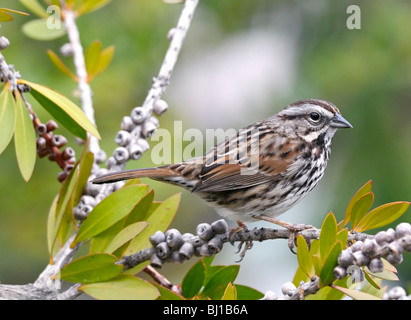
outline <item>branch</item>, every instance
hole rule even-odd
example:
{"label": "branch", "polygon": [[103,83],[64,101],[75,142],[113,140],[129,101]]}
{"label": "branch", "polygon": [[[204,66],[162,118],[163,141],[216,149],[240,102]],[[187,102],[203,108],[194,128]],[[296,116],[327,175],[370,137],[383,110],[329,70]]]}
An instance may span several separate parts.
{"label": "branch", "polygon": [[[152,266],[159,268],[166,262],[177,262],[181,263],[195,256],[199,257],[212,256],[218,253],[222,250],[224,244],[228,242],[232,244],[238,242],[238,251],[240,251],[245,243],[245,247],[239,257],[243,258],[247,250],[251,249],[253,242],[260,242],[268,240],[283,239],[289,239],[293,234],[287,229],[256,228],[250,229],[242,229],[234,232],[229,230],[225,220],[221,219],[210,224],[206,223],[199,224],[196,229],[196,235],[188,233],[183,234],[176,229],[171,229],[164,233],[158,231],[150,237],[152,247],[122,258],[118,263],[124,265],[125,270],[129,269],[143,262],[150,260]],[[316,228],[311,228],[299,232],[306,240],[309,244],[313,239],[318,239],[320,234],[321,230]],[[348,236],[349,241],[362,241],[366,239],[371,239],[374,237],[364,233],[353,233]]]}
{"label": "branch", "polygon": [[[72,10],[67,9],[64,0],[60,0],[64,22],[73,55],[73,60],[78,81],[78,90],[79,90],[82,109],[90,121],[95,124],[95,119],[92,98],[92,91],[87,79],[88,78],[83,49],[81,44],[79,31],[77,27],[75,19],[76,19],[75,14]],[[90,142],[89,143],[89,150],[94,154],[101,152],[98,140],[96,137],[89,135]]]}

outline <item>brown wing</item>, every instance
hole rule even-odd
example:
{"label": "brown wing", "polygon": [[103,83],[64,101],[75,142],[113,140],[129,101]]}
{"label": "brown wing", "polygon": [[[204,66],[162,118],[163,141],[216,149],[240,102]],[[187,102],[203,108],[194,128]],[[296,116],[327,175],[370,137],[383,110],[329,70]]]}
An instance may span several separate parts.
{"label": "brown wing", "polygon": [[[200,180],[192,192],[213,192],[226,191],[246,188],[268,182],[280,178],[287,169],[295,155],[298,151],[295,143],[286,143],[284,138],[276,136],[270,129],[266,129],[258,132],[259,149],[253,153],[248,146],[247,149],[239,147],[235,150],[229,151],[229,147],[237,143],[231,138],[226,141],[209,152],[205,157],[215,156],[212,162],[208,161],[203,167],[200,174]],[[225,154],[218,155],[218,150],[222,151],[224,147]]]}

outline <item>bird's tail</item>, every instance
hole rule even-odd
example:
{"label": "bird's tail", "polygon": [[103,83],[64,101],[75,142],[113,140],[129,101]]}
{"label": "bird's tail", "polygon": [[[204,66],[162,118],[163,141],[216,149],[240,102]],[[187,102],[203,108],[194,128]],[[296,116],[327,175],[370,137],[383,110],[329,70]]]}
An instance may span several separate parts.
{"label": "bird's tail", "polygon": [[110,183],[122,180],[125,180],[137,178],[143,178],[147,177],[152,178],[161,178],[172,177],[176,174],[167,168],[167,166],[162,167],[148,168],[130,170],[113,173],[106,174],[96,178],[90,182],[97,184]]}

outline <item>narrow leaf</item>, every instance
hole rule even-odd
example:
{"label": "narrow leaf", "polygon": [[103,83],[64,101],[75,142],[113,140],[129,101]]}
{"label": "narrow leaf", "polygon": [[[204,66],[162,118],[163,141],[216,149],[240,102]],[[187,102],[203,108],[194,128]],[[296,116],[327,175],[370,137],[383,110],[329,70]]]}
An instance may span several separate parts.
{"label": "narrow leaf", "polygon": [[102,50],[102,45],[100,41],[96,40],[87,48],[85,55],[85,61],[87,72],[89,76],[94,75],[97,69],[97,68]]}
{"label": "narrow leaf", "polygon": [[19,78],[18,83],[22,83],[27,84],[31,88],[30,92],[35,99],[58,121],[71,132],[82,139],[87,139],[86,131],[100,139],[100,136],[95,126],[87,117],[80,108],[67,98],[56,91],[48,87],[30,82]]}
{"label": "narrow leaf", "polygon": [[410,202],[401,201],[399,202],[394,202],[385,204],[374,209],[364,216],[358,224],[355,229],[355,231],[361,232],[365,230],[368,230],[385,226],[395,221],[409,208]]}
{"label": "narrow leaf", "polygon": [[3,10],[1,8],[0,11],[0,22],[8,22],[13,20],[13,19],[12,15],[11,15]]}
{"label": "narrow leaf", "polygon": [[371,276],[371,273],[368,273],[368,268],[362,268],[364,273],[365,278],[368,282],[371,285],[375,288],[379,290],[380,288],[380,287],[374,280]]}
{"label": "narrow leaf", "polygon": [[54,224],[55,224],[50,234],[50,239],[51,243],[50,250],[50,258],[52,258],[53,254],[54,247],[57,239],[62,237],[58,237],[61,225],[64,221],[63,217],[69,208],[71,204],[70,200],[72,196],[73,191],[78,180],[78,176],[79,172],[78,167],[75,167],[70,173],[64,182],[60,190],[56,206]]}
{"label": "narrow leaf", "polygon": [[185,276],[182,282],[182,293],[185,298],[192,298],[198,294],[203,285],[205,280],[206,270],[205,266],[202,260],[200,260],[192,266]]}
{"label": "narrow leaf", "polygon": [[215,274],[205,286],[203,291],[201,293],[202,298],[209,298],[213,300],[217,300],[221,299],[228,284],[234,282],[238,274],[239,269],[239,265],[228,266],[224,267]]}
{"label": "narrow leaf", "polygon": [[222,300],[237,300],[237,291],[235,286],[231,283],[229,283],[226,288],[221,299]]}
{"label": "narrow leaf", "polygon": [[4,11],[13,13],[21,15],[28,16],[29,14],[24,12],[12,9],[6,8],[0,8],[1,11]]}
{"label": "narrow leaf", "polygon": [[[170,197],[161,203],[156,209],[151,216],[147,219],[148,225],[138,236],[131,241],[124,255],[129,255],[152,246],[148,238],[157,231],[165,231],[168,227],[173,219],[177,211],[181,198],[181,194],[177,194]],[[140,265],[126,271],[128,273],[135,273],[142,268]]]}
{"label": "narrow leaf", "polygon": [[39,4],[38,0],[19,0],[25,7],[38,16],[42,18],[48,18],[49,16],[44,8]]}
{"label": "narrow leaf", "polygon": [[7,83],[4,87],[0,95],[0,155],[10,142],[13,136],[15,128],[15,117],[16,107],[14,106],[15,102],[10,89],[10,85]]}
{"label": "narrow leaf", "polygon": [[247,286],[243,285],[235,284],[235,285],[237,292],[237,300],[258,300],[264,297],[264,294],[257,290]]}
{"label": "narrow leaf", "polygon": [[140,233],[148,226],[147,222],[141,221],[130,225],[126,227],[118,233],[110,243],[105,249],[104,252],[108,253],[112,253],[113,252],[126,243],[134,238]]}
{"label": "narrow leaf", "polygon": [[147,281],[137,278],[131,275],[121,274],[115,278],[105,282],[82,285],[78,289],[97,299],[108,300],[151,300],[156,299],[159,295],[159,291]]}
{"label": "narrow leaf", "polygon": [[83,0],[77,10],[78,17],[79,16],[97,10],[108,4],[112,0]]}
{"label": "narrow leaf", "polygon": [[347,225],[351,218],[351,212],[354,205],[357,201],[360,198],[367,193],[371,191],[372,187],[372,181],[370,180],[359,189],[348,204],[343,222],[343,226]]}
{"label": "narrow leaf", "polygon": [[338,290],[342,292],[348,296],[356,300],[379,300],[381,299],[377,297],[367,293],[341,287],[340,286],[332,285],[333,288]]}
{"label": "narrow leaf", "polygon": [[141,193],[139,192],[140,186],[136,185],[120,189],[111,194],[94,207],[94,208],[90,213],[79,229],[75,240],[72,245],[90,238],[102,232],[126,216],[133,208],[142,197]]}
{"label": "narrow leaf", "polygon": [[15,106],[16,108],[16,114],[15,133],[14,137],[15,143],[16,154],[20,171],[24,179],[27,181],[29,180],[33,172],[35,164],[36,158],[36,141],[34,128],[30,117],[29,112],[25,105],[23,100],[19,93],[17,93]]}
{"label": "narrow leaf", "polygon": [[123,271],[123,266],[115,264],[117,257],[107,254],[95,254],[93,255],[88,255],[77,259],[68,264],[61,270],[60,275],[61,280],[86,284],[104,281],[117,277]]}
{"label": "narrow leaf", "polygon": [[323,222],[321,229],[319,240],[319,246],[321,259],[325,258],[328,254],[332,247],[334,246],[337,239],[337,225],[336,220],[334,215],[330,212],[326,217]]}
{"label": "narrow leaf", "polygon": [[370,192],[364,195],[358,199],[356,203],[354,205],[351,212],[351,223],[352,229],[356,229],[355,228],[359,222],[368,212],[371,208],[372,205],[374,201],[374,193]]}
{"label": "narrow leaf", "polygon": [[76,76],[64,63],[57,55],[55,52],[49,49],[48,48],[47,53],[48,55],[53,64],[62,72],[68,76],[76,82],[78,81],[77,77]]}
{"label": "narrow leaf", "polygon": [[47,237],[48,251],[50,254],[50,256],[54,256],[54,254],[53,251],[52,253],[54,240],[53,235],[57,234],[56,225],[56,212],[58,197],[58,195],[56,195],[52,202],[52,203],[49,210],[47,224]]}
{"label": "narrow leaf", "polygon": [[[148,190],[148,186],[144,185],[130,185],[122,188],[126,188],[129,186],[133,186],[138,187],[137,191],[141,198],[135,206],[127,216],[121,219],[105,230],[92,238],[90,245],[90,253],[104,252],[107,247],[121,230],[125,227],[137,221],[134,221],[130,223],[126,223],[129,221],[129,216],[134,212],[136,207],[139,207],[140,202],[145,198]],[[139,196],[135,193],[136,198]]]}
{"label": "narrow leaf", "polygon": [[159,296],[157,299],[158,300],[186,300],[182,296],[152,281],[150,281],[150,285],[151,284],[158,290],[160,295]]}
{"label": "narrow leaf", "polygon": [[322,256],[322,264],[321,271],[319,275],[320,279],[320,287],[323,287],[330,284],[334,279],[335,278],[334,273],[334,269],[338,264],[338,257],[340,253],[342,250],[342,245],[341,241],[337,241],[330,251],[327,257],[323,258]]}
{"label": "narrow leaf", "polygon": [[313,269],[312,260],[310,254],[309,256],[308,246],[303,236],[299,235],[297,238],[297,256],[299,264],[299,266],[306,275],[310,278],[311,278]]}
{"label": "narrow leaf", "polygon": [[88,76],[88,82],[89,82],[94,79],[97,75],[101,74],[108,66],[113,58],[114,54],[115,47],[114,46],[110,46],[103,50],[100,55],[95,66],[93,72],[89,73]]}

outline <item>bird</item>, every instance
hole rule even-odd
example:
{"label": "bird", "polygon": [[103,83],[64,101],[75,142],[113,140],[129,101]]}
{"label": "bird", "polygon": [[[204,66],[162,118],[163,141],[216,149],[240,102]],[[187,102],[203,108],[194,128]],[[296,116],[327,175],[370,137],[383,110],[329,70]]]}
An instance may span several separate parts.
{"label": "bird", "polygon": [[330,157],[332,139],[339,128],[352,128],[351,124],[342,116],[338,108],[331,102],[315,99],[304,99],[292,103],[276,114],[239,130],[235,134],[216,145],[202,156],[185,161],[157,167],[136,169],[105,174],[91,181],[98,184],[110,183],[122,180],[145,177],[180,186],[201,197],[226,219],[236,221],[240,226],[244,226],[244,222],[262,220],[282,226],[294,233],[313,226],[301,224],[293,224],[277,219],[278,216],[287,211],[299,202],[316,186],[323,176]]}

